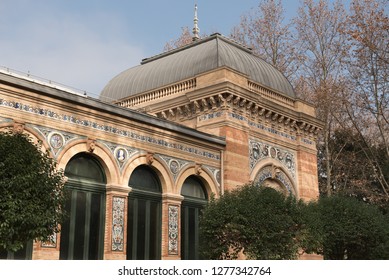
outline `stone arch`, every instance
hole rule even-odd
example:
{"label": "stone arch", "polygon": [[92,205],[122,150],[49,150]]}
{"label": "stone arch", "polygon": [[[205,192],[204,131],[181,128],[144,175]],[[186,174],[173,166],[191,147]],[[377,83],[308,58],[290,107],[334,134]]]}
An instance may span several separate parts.
{"label": "stone arch", "polygon": [[[72,157],[80,153],[87,153],[98,159],[103,168],[106,176],[107,181],[107,185],[112,185],[119,184],[119,171],[118,167],[109,150],[98,142],[96,141],[84,139],[70,141],[57,156],[58,164],[58,168],[65,170],[66,166]],[[92,142],[94,144],[90,147]]]}
{"label": "stone arch", "polygon": [[142,153],[144,154],[139,154],[129,159],[129,161],[123,169],[122,184],[128,184],[128,183],[133,172],[138,166],[145,165],[149,166],[157,175],[161,183],[162,193],[171,193],[173,190],[173,182],[169,172],[168,171],[165,166],[160,160],[149,153]]}
{"label": "stone arch", "polygon": [[212,193],[214,193],[216,198],[220,196],[219,192],[218,185],[213,176],[208,172],[209,171],[200,167],[202,166],[195,164],[191,164],[193,165],[186,166],[182,172],[180,173],[176,183],[176,186],[175,193],[180,194],[181,194],[181,189],[185,181],[189,176],[194,175],[202,182],[208,197],[209,198]]}
{"label": "stone arch", "polygon": [[285,194],[293,194],[294,196],[298,196],[298,189],[295,182],[293,178],[289,173],[278,161],[271,159],[266,159],[257,164],[252,171],[250,177],[250,181],[254,182],[263,183],[268,186],[278,190]]}

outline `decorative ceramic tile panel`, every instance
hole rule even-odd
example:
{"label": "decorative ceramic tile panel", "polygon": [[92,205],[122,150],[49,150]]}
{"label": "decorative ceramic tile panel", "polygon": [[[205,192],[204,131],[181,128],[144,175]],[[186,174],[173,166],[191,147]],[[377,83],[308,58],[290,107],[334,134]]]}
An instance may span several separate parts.
{"label": "decorative ceramic tile panel", "polygon": [[123,251],[124,243],[124,212],[125,198],[121,197],[113,197],[112,214],[112,251]]}
{"label": "decorative ceramic tile panel", "polygon": [[178,238],[179,234],[178,229],[179,229],[178,225],[179,213],[179,206],[175,205],[169,205],[168,208],[168,254],[171,255],[177,255],[178,253]]}

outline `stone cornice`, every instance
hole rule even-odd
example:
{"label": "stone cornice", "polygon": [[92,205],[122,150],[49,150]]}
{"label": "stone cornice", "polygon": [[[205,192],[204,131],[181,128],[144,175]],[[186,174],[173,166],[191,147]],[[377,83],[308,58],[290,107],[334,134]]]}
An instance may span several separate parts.
{"label": "stone cornice", "polygon": [[322,128],[322,123],[312,116],[309,115],[302,112],[296,112],[290,109],[288,110],[278,110],[275,108],[270,108],[259,101],[247,99],[236,94],[227,93],[205,97],[200,99],[189,101],[187,104],[170,108],[156,113],[157,116],[163,119],[167,119],[172,121],[179,122],[215,112],[226,111],[235,113],[252,122],[259,123],[265,123],[269,125],[277,126],[286,128],[290,128],[301,134],[310,134],[317,135]]}

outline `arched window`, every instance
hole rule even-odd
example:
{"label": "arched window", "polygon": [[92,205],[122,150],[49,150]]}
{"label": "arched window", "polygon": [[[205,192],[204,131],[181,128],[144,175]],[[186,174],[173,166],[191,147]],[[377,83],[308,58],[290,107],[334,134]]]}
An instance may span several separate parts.
{"label": "arched window", "polygon": [[199,226],[198,226],[201,209],[206,205],[207,201],[207,194],[203,185],[203,184],[198,177],[192,175],[185,180],[181,189],[181,193],[184,197],[181,207],[181,258],[187,260],[199,259]]}
{"label": "arched window", "polygon": [[128,206],[127,248],[127,259],[147,260],[148,259],[161,259],[161,214],[162,210],[161,199],[161,185],[158,177],[154,171],[145,164],[136,168],[133,172],[129,181],[129,185],[132,189],[129,195]]}
{"label": "arched window", "polygon": [[80,260],[85,259],[94,260],[103,258],[104,236],[105,198],[106,177],[103,169],[99,162],[93,157],[85,153],[81,153],[73,157],[66,166],[65,175],[69,178],[65,186],[69,194],[69,197],[66,205],[66,209],[69,215],[68,219],[61,225],[60,259]]}

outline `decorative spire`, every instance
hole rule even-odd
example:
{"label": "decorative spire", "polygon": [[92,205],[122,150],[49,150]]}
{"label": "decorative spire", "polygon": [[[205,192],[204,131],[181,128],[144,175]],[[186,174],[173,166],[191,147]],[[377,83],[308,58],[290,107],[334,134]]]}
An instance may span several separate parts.
{"label": "decorative spire", "polygon": [[200,38],[199,34],[200,30],[198,26],[197,9],[197,4],[195,4],[195,8],[194,21],[193,34],[193,38],[192,36],[193,41],[200,39]]}

